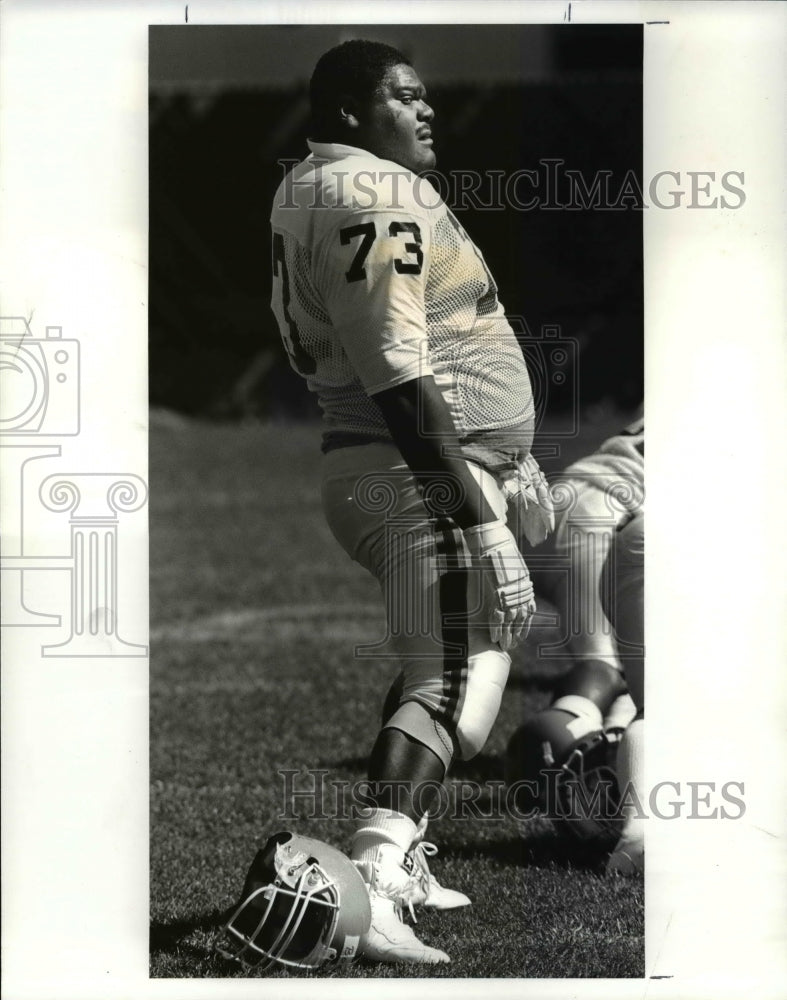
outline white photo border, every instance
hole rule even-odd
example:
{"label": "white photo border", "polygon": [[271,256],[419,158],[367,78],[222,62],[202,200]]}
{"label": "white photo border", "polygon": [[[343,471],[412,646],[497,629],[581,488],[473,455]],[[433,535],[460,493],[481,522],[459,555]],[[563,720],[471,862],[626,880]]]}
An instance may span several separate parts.
{"label": "white photo border", "polygon": [[[661,170],[743,172],[747,202],[738,211],[651,210],[645,216],[646,377],[649,503],[647,586],[649,780],[744,780],[747,811],[742,821],[653,824],[647,834],[647,980],[472,980],[430,984],[436,994],[559,997],[778,997],[785,981],[785,708],[783,602],[785,478],[780,437],[785,421],[784,263],[786,6],[766,3],[390,3],[140,2],[135,4],[4,0],[0,38],[2,250],[0,315],[29,317],[35,337],[51,326],[80,341],[83,413],[103,415],[83,422],[77,440],[58,439],[71,474],[133,476],[147,483],[147,257],[148,25],[188,24],[439,22],[644,22],[645,179]],[[32,629],[10,628],[2,636],[4,994],[17,1000],[207,997],[366,993],[369,981],[276,981],[275,991],[260,980],[150,980],[148,976],[148,732],[147,663],[143,655],[44,658]],[[146,509],[119,514],[126,636],[132,645],[147,642]],[[406,987],[395,980],[375,980],[377,996],[397,995]],[[4,495],[20,488],[3,454]]]}

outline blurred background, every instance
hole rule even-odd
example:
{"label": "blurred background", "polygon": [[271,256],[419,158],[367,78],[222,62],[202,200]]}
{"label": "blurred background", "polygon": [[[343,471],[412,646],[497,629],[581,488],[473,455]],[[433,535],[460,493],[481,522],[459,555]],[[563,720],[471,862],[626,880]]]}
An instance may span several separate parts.
{"label": "blurred background", "polygon": [[[562,392],[553,392],[547,404],[554,415],[579,405],[580,413],[630,411],[643,393],[643,314],[641,178],[642,150],[642,29],[640,25],[184,26],[150,27],[150,406],[215,420],[299,421],[317,418],[320,411],[302,379],[290,370],[270,307],[270,204],[285,171],[280,160],[297,161],[307,154],[308,80],[320,54],[343,40],[362,36],[390,43],[410,57],[430,93],[439,173],[476,170],[508,176],[521,169],[540,171],[539,208],[488,210],[447,200],[487,260],[508,314],[522,318],[518,328],[534,338],[545,325],[576,341]],[[611,209],[556,210],[545,206],[567,201],[571,189],[564,170],[578,171],[589,189],[598,171],[608,172]],[[546,198],[544,160],[563,160],[551,200]],[[477,199],[489,201],[492,181],[478,189]],[[528,199],[532,189],[523,183],[519,195]]]}
{"label": "blurred background", "polygon": [[[505,177],[525,168],[543,174],[542,160],[561,160],[591,187],[597,171],[608,171],[613,201],[629,176],[639,177],[642,159],[642,26],[400,26],[164,27],[150,28],[150,572],[151,976],[215,978],[234,974],[218,963],[210,942],[264,829],[271,833],[283,806],[277,772],[315,768],[340,781],[361,781],[382,697],[401,666],[394,657],[360,658],[352,647],[379,641],[386,629],[376,581],[338,549],[321,511],[318,409],[302,378],[290,370],[270,307],[270,204],[284,173],[280,160],[298,161],[306,154],[308,80],[319,54],[346,38],[367,37],[392,43],[412,59],[430,94],[440,175],[474,171]],[[546,419],[537,432],[538,460],[549,476],[618,430],[641,399],[643,367],[642,213],[629,195],[619,210],[556,210],[546,207],[568,198],[565,182],[549,198],[542,182],[540,208],[489,210],[449,201],[490,266],[523,347]],[[598,877],[599,861],[562,846],[544,819],[523,826],[505,815],[498,820],[434,820],[442,873],[471,892],[473,914],[451,916],[444,932],[464,944],[450,975],[468,977],[642,977],[645,971],[642,887],[618,886]],[[559,654],[563,626],[552,606],[540,601],[543,623],[516,652],[500,715],[485,750],[459,773],[459,780],[500,781],[507,739],[527,716],[549,704],[556,679],[571,664]],[[325,818],[308,832],[347,849],[352,824]],[[379,967],[359,964],[341,975],[380,976]],[[556,330],[552,348],[534,349],[540,334]],[[299,725],[287,724],[297,703]]]}

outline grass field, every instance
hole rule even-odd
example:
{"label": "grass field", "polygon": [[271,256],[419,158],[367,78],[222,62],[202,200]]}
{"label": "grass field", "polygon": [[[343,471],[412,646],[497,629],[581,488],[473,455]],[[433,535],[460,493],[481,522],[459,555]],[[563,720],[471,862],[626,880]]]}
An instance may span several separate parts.
{"label": "grass field", "polygon": [[[382,637],[382,609],[375,582],[345,556],[324,525],[319,503],[319,429],[311,426],[220,426],[175,420],[152,420],[150,436],[151,678],[151,975],[155,977],[237,977],[239,972],[210,951],[226,909],[234,902],[256,848],[275,830],[290,827],[347,849],[353,829],[350,819],[283,820],[284,782],[279,770],[323,769],[327,779],[362,780],[384,693],[398,670],[392,660],[353,659],[352,646]],[[543,819],[519,823],[482,797],[478,810],[494,815],[432,821],[428,835],[441,849],[431,868],[444,884],[465,890],[474,902],[466,911],[419,916],[418,935],[450,953],[453,963],[442,967],[384,966],[359,961],[340,973],[352,977],[641,977],[644,973],[643,882],[606,879],[602,857],[577,854]],[[456,772],[449,796],[470,780],[488,784],[502,778],[501,754],[511,733],[529,714],[548,703],[554,678],[566,664],[538,662],[531,640],[517,651],[502,710],[484,752]],[[599,421],[591,446],[620,425],[616,415]]]}

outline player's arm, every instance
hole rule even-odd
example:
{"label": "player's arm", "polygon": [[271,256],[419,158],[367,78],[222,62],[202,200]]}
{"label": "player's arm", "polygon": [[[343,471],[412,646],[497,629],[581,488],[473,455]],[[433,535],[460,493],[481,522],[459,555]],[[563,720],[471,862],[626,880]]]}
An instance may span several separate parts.
{"label": "player's arm", "polygon": [[396,444],[420,486],[427,508],[433,516],[449,516],[463,529],[469,549],[485,575],[491,597],[490,630],[492,641],[498,642],[503,650],[511,649],[527,631],[535,609],[534,593],[528,570],[514,538],[504,521],[498,519],[465,460],[451,455],[449,446],[458,440],[449,409],[432,375],[425,375],[374,394]]}
{"label": "player's arm", "polygon": [[425,290],[431,242],[429,218],[411,205],[408,210],[356,212],[342,217],[319,244],[313,257],[313,274],[341,344],[366,392],[378,403],[397,446],[422,488],[432,513],[450,515],[464,531],[467,544],[478,565],[484,569],[491,596],[491,637],[505,650],[516,644],[536,609],[528,571],[513,536],[503,520],[498,520],[463,459],[445,454],[444,444],[458,441],[452,417],[431,373],[426,335]]}
{"label": "player's arm", "polygon": [[343,216],[320,243],[314,257],[315,278],[343,348],[368,395],[378,404],[397,446],[416,477],[432,514],[450,516],[464,529],[498,520],[463,459],[449,456],[447,445],[456,446],[458,437],[449,408],[435,382],[430,365],[426,328],[426,286],[432,235],[429,215],[407,197],[409,189],[403,184],[401,209],[358,211]]}
{"label": "player's arm", "polygon": [[431,374],[415,378],[377,393],[373,397],[381,410],[395,443],[417,480],[431,515],[452,517],[462,529],[495,521],[497,517],[464,460],[450,455],[451,445],[455,448],[457,436],[452,417],[442,394]]}

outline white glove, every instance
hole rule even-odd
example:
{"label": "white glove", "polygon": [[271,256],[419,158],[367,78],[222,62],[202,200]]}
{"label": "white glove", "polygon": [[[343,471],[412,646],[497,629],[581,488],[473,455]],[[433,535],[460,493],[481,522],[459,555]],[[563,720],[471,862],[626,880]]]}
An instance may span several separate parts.
{"label": "white glove", "polygon": [[517,530],[522,532],[530,545],[535,546],[543,542],[553,531],[555,526],[554,507],[548,484],[537,462],[529,453],[526,458],[520,463],[515,473],[503,482],[503,491],[508,501],[514,505],[514,517],[518,526]]}
{"label": "white glove", "polygon": [[488,600],[491,639],[504,651],[511,649],[528,634],[531,620],[536,610],[533,587],[528,570],[514,537],[503,521],[497,521],[465,529],[464,536],[474,561],[483,570],[484,590]]}

